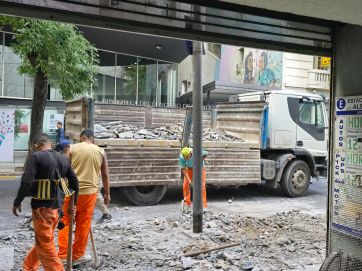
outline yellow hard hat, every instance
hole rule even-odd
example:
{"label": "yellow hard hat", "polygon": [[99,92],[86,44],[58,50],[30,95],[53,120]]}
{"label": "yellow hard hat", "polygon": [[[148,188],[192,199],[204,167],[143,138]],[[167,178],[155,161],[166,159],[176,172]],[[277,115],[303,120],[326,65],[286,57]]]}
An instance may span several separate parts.
{"label": "yellow hard hat", "polygon": [[181,150],[181,155],[182,153],[183,157],[187,157],[191,154],[192,150],[191,148],[185,147]]}

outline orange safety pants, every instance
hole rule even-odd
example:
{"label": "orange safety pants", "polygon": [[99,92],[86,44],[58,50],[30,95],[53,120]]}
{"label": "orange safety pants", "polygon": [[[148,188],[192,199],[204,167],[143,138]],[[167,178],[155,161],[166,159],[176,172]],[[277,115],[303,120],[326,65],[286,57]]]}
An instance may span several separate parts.
{"label": "orange safety pants", "polygon": [[[87,195],[79,195],[77,201],[76,205],[75,222],[75,234],[73,246],[73,260],[76,260],[85,255],[89,232],[90,232],[93,213],[95,208],[97,193]],[[69,229],[70,217],[67,210],[69,206],[70,197],[66,197],[64,201],[63,208],[64,215],[62,221],[65,226],[62,230],[60,230],[58,235],[59,255],[60,258],[65,259],[67,258],[68,238]]]}
{"label": "orange safety pants", "polygon": [[35,236],[35,244],[28,253],[24,260],[23,265],[23,271],[35,271],[39,269],[40,264],[42,265],[45,271],[64,271],[63,264],[58,256],[54,241],[54,232],[58,222],[58,211],[50,208],[38,208],[32,210],[32,216],[34,228]]}
{"label": "orange safety pants", "polygon": [[[186,176],[184,176],[183,189],[183,193],[184,201],[185,205],[191,206],[191,195],[190,186]],[[206,186],[206,170],[204,167],[202,170],[202,192],[203,208],[207,208]],[[192,178],[193,172],[192,168],[186,168],[186,174],[192,182]]]}

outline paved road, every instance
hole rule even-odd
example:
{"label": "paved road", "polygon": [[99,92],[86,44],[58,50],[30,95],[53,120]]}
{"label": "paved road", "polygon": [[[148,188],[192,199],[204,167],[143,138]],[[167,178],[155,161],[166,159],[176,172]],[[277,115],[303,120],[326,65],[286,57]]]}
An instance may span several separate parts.
{"label": "paved road", "polygon": [[0,231],[5,230],[12,230],[20,227],[23,222],[25,218],[25,214],[30,215],[30,200],[28,199],[24,200],[23,205],[23,209],[20,217],[18,218],[14,216],[11,212],[12,207],[14,199],[15,199],[20,182],[19,178],[15,179],[10,179],[6,180],[2,179],[0,181],[0,221],[1,219],[0,227]]}
{"label": "paved road", "polygon": [[[263,217],[272,215],[278,212],[293,210],[298,210],[309,213],[323,214],[326,212],[327,192],[327,184],[325,178],[312,184],[305,197],[293,199],[283,197],[279,191],[268,188],[262,185],[250,185],[236,189],[234,188],[208,189],[209,208],[224,212],[237,213],[241,213],[247,216],[252,216]],[[118,189],[112,189],[112,199],[111,212],[116,219],[131,219],[152,217],[156,214],[171,212],[178,212],[182,193],[180,188],[174,187],[169,189],[168,193],[158,206],[146,207],[134,207],[129,205],[122,197]],[[20,227],[23,223],[27,216],[30,216],[30,200],[26,199],[23,203],[23,210],[21,214],[18,218],[11,214],[11,208],[20,183],[19,179],[11,180],[0,180],[0,201],[1,205],[0,214],[0,231],[7,230],[12,230]],[[122,212],[122,216],[117,214],[120,207],[128,207],[132,212]],[[228,199],[232,199],[232,204],[228,203]],[[96,213],[97,218],[100,213]]]}

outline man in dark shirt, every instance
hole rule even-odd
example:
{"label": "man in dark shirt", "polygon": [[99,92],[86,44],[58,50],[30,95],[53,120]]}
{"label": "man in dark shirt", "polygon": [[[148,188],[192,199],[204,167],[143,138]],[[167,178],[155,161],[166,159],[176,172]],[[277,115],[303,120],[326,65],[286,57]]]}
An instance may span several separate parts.
{"label": "man in dark shirt", "polygon": [[[64,270],[63,265],[58,255],[54,242],[54,231],[58,223],[58,201],[51,192],[53,188],[49,183],[59,178],[66,178],[71,189],[75,192],[77,197],[79,187],[78,180],[72,168],[68,159],[64,156],[55,152],[51,148],[51,142],[49,138],[46,134],[42,134],[36,137],[34,144],[37,151],[30,156],[29,161],[21,179],[21,184],[16,198],[13,205],[12,211],[14,215],[18,216],[17,211],[21,211],[21,204],[26,196],[32,196],[31,202],[32,214],[36,243],[29,252],[24,260],[23,266],[23,270],[38,270],[40,262],[45,271],[55,271]],[[36,183],[40,185],[40,183],[44,184],[39,191]]]}
{"label": "man in dark shirt", "polygon": [[60,122],[57,122],[56,139],[56,145],[55,150],[59,152],[62,151],[62,142],[65,138],[64,128],[63,127],[63,123],[59,121]]}

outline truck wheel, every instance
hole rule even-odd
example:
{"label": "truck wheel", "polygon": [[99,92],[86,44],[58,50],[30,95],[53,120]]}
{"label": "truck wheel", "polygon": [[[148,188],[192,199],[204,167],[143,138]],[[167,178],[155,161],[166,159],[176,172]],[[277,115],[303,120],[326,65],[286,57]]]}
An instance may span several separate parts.
{"label": "truck wheel", "polygon": [[307,190],[309,186],[311,177],[310,170],[308,166],[305,161],[299,160],[293,160],[287,167],[284,171],[283,174],[280,185],[281,185],[281,189],[284,195],[290,197],[298,197],[303,195]]}
{"label": "truck wheel", "polygon": [[123,190],[124,195],[127,200],[131,203],[135,205],[141,206],[152,205],[158,204],[165,194],[167,190],[167,186],[136,186],[134,187],[125,187]]}

